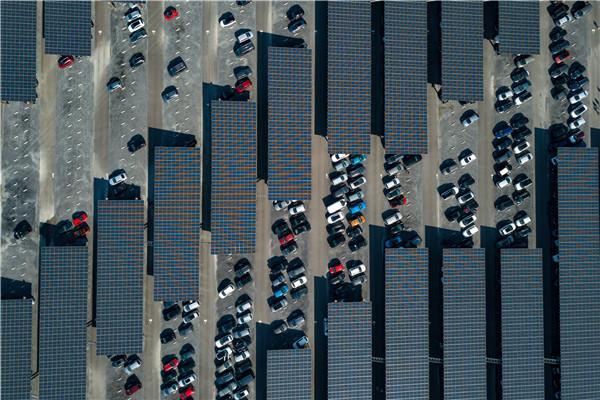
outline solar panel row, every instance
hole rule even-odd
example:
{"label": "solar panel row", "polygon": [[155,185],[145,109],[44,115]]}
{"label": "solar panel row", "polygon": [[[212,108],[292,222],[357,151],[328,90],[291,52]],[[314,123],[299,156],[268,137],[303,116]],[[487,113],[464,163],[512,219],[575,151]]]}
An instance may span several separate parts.
{"label": "solar panel row", "polygon": [[502,325],[502,391],[504,399],[544,399],[544,365],[543,358],[544,354],[543,339],[543,276],[542,253],[541,249],[502,249],[501,254],[501,289],[502,299],[501,303]]}
{"label": "solar panel row", "polygon": [[267,353],[267,400],[312,400],[312,362],[311,349],[287,349],[285,350],[269,350]]}
{"label": "solar panel row", "polygon": [[386,397],[396,399],[429,399],[429,320],[428,271],[429,265],[428,249],[424,248],[416,249],[386,249],[385,256],[385,295],[386,351]]}
{"label": "solar panel row", "polygon": [[201,208],[201,149],[184,147],[155,147],[155,172],[154,183],[155,187],[154,204],[154,301],[178,301],[196,299],[199,295],[199,287]]}
{"label": "solar panel row", "polygon": [[[269,169],[268,188],[270,200],[310,200],[311,194],[311,168],[312,100],[311,50],[279,47],[269,47],[268,54],[269,141]],[[290,90],[290,77],[293,77],[293,90]]]}
{"label": "solar panel row", "polygon": [[232,254],[253,253],[255,249],[256,193],[256,104],[252,102],[226,101],[213,101],[211,105],[212,137],[212,191],[211,212],[212,254]]}
{"label": "solar panel row", "polygon": [[563,399],[587,399],[600,392],[600,312],[600,234],[599,229],[598,148],[558,148],[558,223],[559,237],[560,345],[561,367],[561,394]]}
{"label": "solar panel row", "polygon": [[486,335],[485,280],[485,249],[443,249],[443,293],[444,303],[443,307],[444,341],[444,396],[445,400],[486,399]]}
{"label": "solar panel row", "polygon": [[64,1],[52,0],[46,0],[44,3],[44,27],[45,49],[46,54],[68,55],[79,56],[91,56],[91,1],[87,0]]}
{"label": "solar panel row", "polygon": [[357,399],[367,400],[372,398],[372,304],[368,302],[328,303],[328,400]]}
{"label": "solar panel row", "polygon": [[483,4],[481,0],[465,1],[443,0],[442,5],[442,98],[445,102],[449,100],[472,101],[483,101]]}
{"label": "solar panel row", "polygon": [[0,2],[0,44],[2,61],[1,66],[1,101],[7,101],[36,102],[36,40],[37,2],[33,1]]}
{"label": "solar panel row", "polygon": [[518,54],[539,54],[539,17],[540,5],[539,1],[499,1],[499,49],[501,53]]}
{"label": "solar panel row", "polygon": [[60,400],[71,398],[85,398],[86,392],[87,309],[88,271],[88,247],[68,247],[45,247],[41,248],[40,273],[39,351],[39,399]]}
{"label": "solar panel row", "polygon": [[371,3],[367,1],[339,2],[332,1],[328,3],[328,136],[328,153],[359,153],[368,154],[370,150],[371,112]]}
{"label": "solar panel row", "polygon": [[97,336],[96,355],[133,354],[142,352],[144,252],[144,201],[98,201],[97,252],[97,304],[96,308]]}
{"label": "solar panel row", "polygon": [[427,1],[409,1],[411,2],[386,1],[384,18],[385,28],[385,56],[384,60],[385,70],[385,130],[386,152],[393,154],[420,154],[427,153]]}
{"label": "solar panel row", "polygon": [[1,343],[1,369],[0,392],[5,399],[31,399],[31,356],[32,334],[32,299],[4,299],[0,302],[1,308],[1,319],[0,323],[1,333],[0,339]]}

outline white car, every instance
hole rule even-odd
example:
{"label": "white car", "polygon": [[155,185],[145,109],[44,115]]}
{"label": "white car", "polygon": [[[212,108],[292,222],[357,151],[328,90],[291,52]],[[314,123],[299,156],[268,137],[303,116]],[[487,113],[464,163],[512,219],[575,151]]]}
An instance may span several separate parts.
{"label": "white car", "polygon": [[220,21],[220,26],[224,28],[232,25],[236,22],[235,18],[232,13],[227,13]]}
{"label": "white car", "polygon": [[516,230],[516,226],[514,223],[510,222],[498,229],[498,231],[501,236],[506,236],[512,233]]}
{"label": "white car", "polygon": [[185,315],[182,319],[183,323],[189,323],[198,317],[199,317],[199,313],[197,310]]}
{"label": "white car", "polygon": [[125,181],[127,178],[127,176],[125,172],[122,173],[117,175],[109,179],[109,184],[112,186],[114,186],[120,183]]}
{"label": "white car", "polygon": [[220,349],[233,341],[233,336],[230,334],[228,334],[220,338],[215,342],[215,346]]}
{"label": "white car", "polygon": [[507,186],[512,183],[512,179],[511,177],[507,175],[502,179],[496,182],[496,186],[501,189]]}
{"label": "white car", "polygon": [[127,374],[131,374],[133,371],[134,370],[138,368],[142,365],[141,360],[138,358],[127,364],[125,364],[124,369],[124,370]]}
{"label": "white car", "polygon": [[249,322],[253,319],[253,314],[250,312],[245,312],[247,313],[242,314],[237,317],[237,323],[240,325],[242,325]]}
{"label": "white car", "polygon": [[588,91],[584,89],[580,89],[572,94],[568,99],[571,104],[574,104],[580,101],[585,98],[589,95]]}
{"label": "white car", "polygon": [[526,225],[530,223],[531,222],[531,218],[526,214],[515,220],[515,224],[517,227],[521,227]]}
{"label": "white car", "polygon": [[235,291],[235,286],[231,283],[219,292],[219,297],[222,299],[224,299],[230,295]]}
{"label": "white car", "polygon": [[366,178],[363,176],[361,176],[356,179],[350,182],[350,186],[352,189],[356,189],[365,184],[366,182]]}
{"label": "white car", "polygon": [[[242,303],[236,306],[236,310],[238,313],[242,313],[248,310],[252,307],[253,304],[250,298]],[[274,283],[274,285],[280,284],[278,283]],[[284,276],[282,275],[281,275],[282,277]],[[285,280],[286,279],[282,280],[285,281]]]}
{"label": "white car", "polygon": [[517,157],[517,162],[522,165],[533,159],[533,154],[528,151]]}
{"label": "white car", "polygon": [[179,379],[178,382],[179,387],[183,388],[184,387],[190,384],[194,381],[196,380],[196,375],[193,373],[190,374],[185,376]]}
{"label": "white car", "polygon": [[128,26],[129,31],[132,33],[137,31],[141,29],[145,26],[143,19],[139,18],[130,23]]}
{"label": "white car", "polygon": [[522,179],[514,184],[515,190],[519,191],[525,189],[530,186],[531,186],[533,182],[532,181],[530,178],[526,177],[527,178]]}
{"label": "white car", "polygon": [[568,22],[572,21],[573,18],[572,18],[570,14],[565,14],[565,15],[555,20],[555,25],[557,26],[561,26]]}
{"label": "white car", "polygon": [[476,157],[473,152],[470,152],[458,160],[462,166],[465,166],[469,164],[475,160],[476,158]]}
{"label": "white car", "polygon": [[465,228],[474,223],[476,220],[477,219],[475,215],[474,214],[470,214],[466,216],[458,221],[461,228]]}
{"label": "white car", "polygon": [[466,237],[471,237],[476,233],[478,232],[478,229],[476,225],[472,225],[467,228],[466,228],[461,231],[463,236]]}
{"label": "white car", "polygon": [[234,357],[234,361],[237,363],[242,361],[250,357],[250,354],[248,350],[247,349],[239,353],[237,353]]}
{"label": "white car", "polygon": [[297,214],[305,211],[305,207],[304,204],[299,204],[299,205],[292,207],[288,209],[290,215],[295,215]]}
{"label": "white car", "polygon": [[342,211],[338,211],[338,212],[331,214],[327,216],[327,222],[331,224],[332,223],[334,223],[343,219],[344,214]]}
{"label": "white car", "polygon": [[584,118],[582,117],[580,117],[574,120],[569,123],[569,128],[571,129],[575,129],[581,127],[586,122]]}
{"label": "white car", "polygon": [[216,356],[217,360],[222,361],[229,359],[233,352],[232,348],[229,346],[225,346],[227,347],[224,347],[218,352]]}
{"label": "white car", "polygon": [[292,281],[291,282],[291,287],[293,288],[297,288],[302,286],[306,284],[308,280],[306,276],[303,275],[296,279]]}
{"label": "white car", "polygon": [[275,211],[279,211],[284,209],[288,207],[292,202],[288,200],[284,200],[282,201],[274,201],[273,204]]}
{"label": "white car", "polygon": [[506,89],[502,91],[497,94],[497,99],[500,101],[502,101],[513,97],[514,95],[513,91],[510,88],[506,88]]}
{"label": "white car", "polygon": [[142,18],[142,16],[138,8],[137,7],[132,9],[130,9],[132,10],[125,15],[126,21],[128,24],[137,19]]}
{"label": "white car", "polygon": [[188,303],[183,306],[183,312],[189,312],[198,308],[199,308],[200,304],[200,302],[198,301],[193,301],[189,303]]}
{"label": "white car", "polygon": [[233,399],[235,400],[239,400],[246,399],[249,394],[249,391],[247,386],[245,387],[243,387],[234,392],[233,393]]}
{"label": "white car", "polygon": [[399,185],[400,183],[400,182],[399,178],[395,177],[392,178],[394,179],[391,179],[384,183],[384,187],[387,189],[391,189]]}
{"label": "white car", "polygon": [[331,178],[332,185],[337,185],[341,183],[345,182],[349,179],[348,178],[347,174],[343,173],[343,174],[338,175],[332,179]]}
{"label": "white car", "polygon": [[472,112],[469,116],[461,120],[461,122],[464,127],[468,127],[470,125],[474,122],[478,120],[479,118],[478,114],[476,112]]}
{"label": "white car", "polygon": [[366,267],[365,265],[361,263],[361,264],[350,267],[348,267],[348,271],[351,278],[352,277],[366,272]]}
{"label": "white car", "polygon": [[572,118],[576,118],[583,114],[583,113],[587,111],[587,106],[583,104],[579,104],[570,111],[569,113]]}
{"label": "white car", "polygon": [[395,212],[395,213],[385,218],[384,222],[386,226],[392,225],[402,219],[402,214],[398,211]]}
{"label": "white car", "polygon": [[513,146],[513,150],[515,155],[517,155],[523,152],[529,148],[530,148],[530,144],[528,141],[524,140],[524,141],[517,143]]}
{"label": "white car", "polygon": [[308,344],[309,340],[307,336],[305,335],[304,335],[301,337],[293,343],[293,348],[296,349],[301,349],[305,347]]}
{"label": "white car", "polygon": [[350,156],[348,155],[350,154],[337,153],[339,154],[332,154],[331,157],[331,161],[333,162],[337,162]]}
{"label": "white car", "polygon": [[336,171],[340,171],[349,166],[350,166],[350,164],[349,160],[345,159],[342,160],[333,164],[333,166]]}
{"label": "white car", "polygon": [[239,43],[242,43],[253,38],[254,37],[252,31],[248,30],[248,31],[242,33],[237,36],[237,39]]}
{"label": "white car", "polygon": [[457,198],[458,201],[461,205],[466,203],[473,199],[475,197],[472,191],[468,191]]}

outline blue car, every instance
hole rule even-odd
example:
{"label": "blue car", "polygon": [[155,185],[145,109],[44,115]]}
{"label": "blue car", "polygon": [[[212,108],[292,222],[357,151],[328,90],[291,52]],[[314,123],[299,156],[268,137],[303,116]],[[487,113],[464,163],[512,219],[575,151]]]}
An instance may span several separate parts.
{"label": "blue car", "polygon": [[511,126],[505,126],[505,127],[494,132],[495,137],[499,139],[504,137],[510,134],[512,131],[513,130]]}
{"label": "blue car", "polygon": [[350,206],[349,209],[350,213],[354,214],[359,212],[365,209],[366,208],[366,204],[362,201],[360,202]]}
{"label": "blue car", "polygon": [[351,165],[355,165],[365,161],[366,160],[366,156],[361,154],[359,155],[355,155],[350,158],[350,161]]}
{"label": "blue car", "polygon": [[275,291],[274,296],[277,298],[284,296],[288,293],[289,290],[287,285],[284,284]]}

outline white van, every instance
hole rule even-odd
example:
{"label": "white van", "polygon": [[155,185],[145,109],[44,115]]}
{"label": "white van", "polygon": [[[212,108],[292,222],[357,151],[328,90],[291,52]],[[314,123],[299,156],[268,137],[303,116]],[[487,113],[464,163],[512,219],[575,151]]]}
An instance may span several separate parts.
{"label": "white van", "polygon": [[345,207],[346,207],[347,202],[343,199],[341,199],[329,205],[327,208],[328,213],[332,214],[340,210]]}
{"label": "white van", "polygon": [[183,307],[183,311],[187,313],[195,309],[199,308],[200,304],[199,301],[193,301],[193,302],[186,304]]}

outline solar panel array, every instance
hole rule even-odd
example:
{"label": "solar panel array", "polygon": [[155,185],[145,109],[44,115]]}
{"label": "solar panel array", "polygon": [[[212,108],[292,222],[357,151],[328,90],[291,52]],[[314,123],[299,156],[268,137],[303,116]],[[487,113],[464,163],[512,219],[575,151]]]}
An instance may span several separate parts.
{"label": "solar panel array", "polygon": [[44,20],[45,53],[49,54],[83,56],[91,56],[91,1],[87,0],[66,1],[46,0],[44,4],[45,15]]}
{"label": "solar panel array", "polygon": [[384,53],[385,77],[385,130],[386,152],[393,154],[420,154],[427,153],[427,2],[422,0],[416,1],[386,1],[384,5],[385,49]]}
{"label": "solar panel array", "polygon": [[464,248],[462,249],[444,249],[443,256],[443,304],[444,344],[444,396],[445,400],[486,399],[486,330],[485,297],[485,250],[481,248],[473,249]]}
{"label": "solar panel array", "polygon": [[539,18],[540,5],[539,1],[499,1],[499,49],[501,53],[518,54],[540,54],[539,41]]}
{"label": "solar panel array", "polygon": [[211,213],[212,254],[239,254],[255,252],[256,190],[256,103],[235,101],[212,101],[212,190]]}
{"label": "solar panel array", "polygon": [[76,246],[66,247],[41,247],[40,274],[39,351],[39,398],[46,400],[62,400],[70,398],[85,398],[86,392],[87,305],[88,277],[88,248]]}
{"label": "solar panel array", "polygon": [[[311,194],[311,160],[312,110],[312,76],[311,69],[312,65],[311,50],[280,47],[269,47],[268,54],[268,85],[269,111],[268,115],[269,137],[269,164],[268,191],[270,200],[310,200]],[[293,90],[290,90],[290,76],[293,76]]]}
{"label": "solar panel array", "polygon": [[385,256],[385,297],[386,341],[386,397],[396,399],[429,400],[429,320],[428,271],[429,265],[428,249],[424,248],[414,249],[386,249]]}
{"label": "solar panel array", "polygon": [[4,299],[0,302],[1,308],[1,319],[0,323],[1,333],[1,369],[0,392],[3,399],[31,399],[31,371],[32,319],[32,299]]}
{"label": "solar panel array", "polygon": [[142,352],[144,254],[144,203],[140,199],[131,201],[98,201],[97,250],[97,300],[96,312],[97,331],[96,355],[133,354]]}
{"label": "solar panel array", "polygon": [[36,102],[36,43],[37,1],[12,1],[10,2],[0,2],[0,8],[1,56],[3,61],[1,65],[1,101],[13,101]]}
{"label": "solar panel array", "polygon": [[271,350],[267,351],[267,400],[312,400],[312,362],[311,349],[287,349],[285,350]]}
{"label": "solar panel array", "polygon": [[563,399],[589,399],[600,393],[600,313],[600,249],[598,183],[599,172],[598,165],[598,148],[564,148],[558,147],[558,220],[559,242],[560,340],[561,370],[561,394]]}
{"label": "solar panel array", "polygon": [[328,400],[356,399],[367,400],[372,398],[372,302],[338,302],[340,303],[328,303]]}
{"label": "solar panel array", "polygon": [[449,100],[470,101],[483,101],[483,4],[481,0],[465,1],[442,0],[442,98],[445,102]]}
{"label": "solar panel array", "polygon": [[543,316],[543,276],[542,253],[541,249],[502,249],[501,254],[501,290],[502,298],[501,302],[502,324],[502,390],[504,399],[544,399],[544,377]]}
{"label": "solar panel array", "polygon": [[329,1],[328,6],[328,115],[327,119],[328,141],[328,153],[362,153],[366,154],[370,153],[371,108],[371,3],[367,1]]}
{"label": "solar panel array", "polygon": [[154,301],[178,301],[196,299],[199,295],[200,244],[201,216],[201,149],[184,147],[155,147],[155,171],[154,184],[155,188],[154,209]]}

